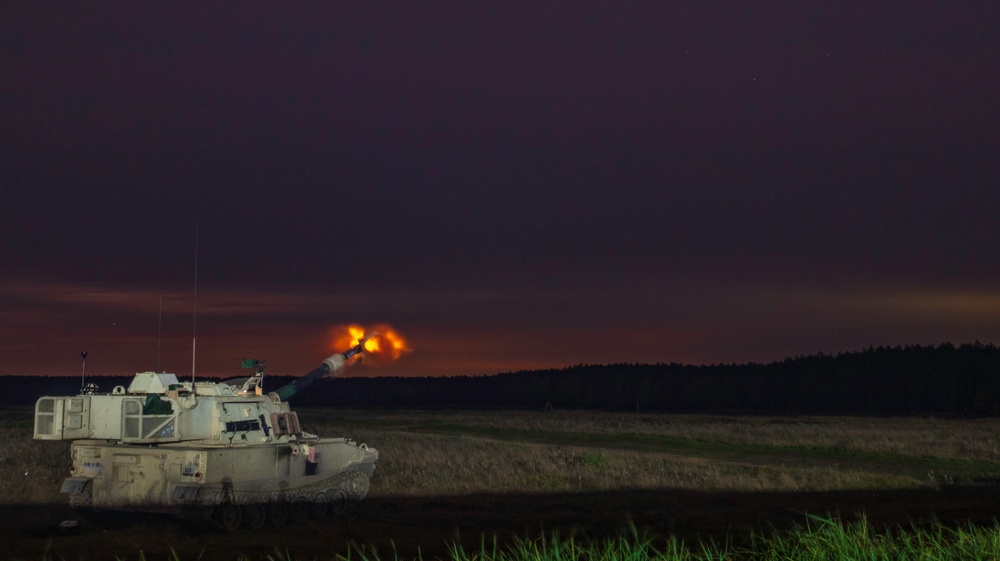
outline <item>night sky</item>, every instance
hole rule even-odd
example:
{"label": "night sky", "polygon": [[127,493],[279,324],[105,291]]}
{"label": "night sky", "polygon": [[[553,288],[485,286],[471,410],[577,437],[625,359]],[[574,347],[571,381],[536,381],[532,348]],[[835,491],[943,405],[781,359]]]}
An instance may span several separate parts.
{"label": "night sky", "polygon": [[195,334],[198,375],[239,375],[242,357],[267,359],[269,373],[305,374],[331,353],[331,332],[336,325],[388,323],[405,335],[413,351],[389,366],[360,365],[351,375],[457,375],[611,362],[741,363],[885,345],[1000,341],[1000,8],[997,2],[566,2],[316,3],[32,2],[0,3],[0,374],[79,375],[85,349],[88,375],[124,375],[153,368],[190,375]]}

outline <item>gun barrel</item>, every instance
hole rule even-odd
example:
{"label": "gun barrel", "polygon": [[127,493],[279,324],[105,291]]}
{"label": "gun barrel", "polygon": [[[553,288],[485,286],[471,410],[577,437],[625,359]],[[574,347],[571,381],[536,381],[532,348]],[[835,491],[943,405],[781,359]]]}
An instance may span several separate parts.
{"label": "gun barrel", "polygon": [[364,341],[363,340],[350,349],[342,353],[338,353],[330,356],[319,366],[305,375],[280,388],[274,392],[281,400],[286,401],[305,389],[315,381],[329,374],[334,373],[342,369],[349,359],[358,354],[362,353],[364,349]]}

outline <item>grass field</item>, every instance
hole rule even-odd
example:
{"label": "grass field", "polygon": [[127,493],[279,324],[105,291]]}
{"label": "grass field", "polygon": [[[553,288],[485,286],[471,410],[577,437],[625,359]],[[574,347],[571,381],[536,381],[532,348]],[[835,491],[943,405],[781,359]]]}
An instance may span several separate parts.
{"label": "grass field", "polygon": [[[325,535],[322,553],[305,545],[316,541],[291,532],[239,537],[242,549],[220,548],[218,552],[251,552],[246,558],[274,556],[276,544],[291,543],[282,555],[327,559],[351,551],[368,559],[379,556],[366,545],[407,558],[416,554],[456,559],[617,559],[609,550],[631,559],[763,559],[834,558],[773,552],[838,547],[870,541],[887,547],[914,548],[915,538],[938,558],[954,543],[1000,554],[1000,537],[992,521],[994,481],[1000,481],[1000,421],[993,419],[708,416],[562,411],[540,412],[383,412],[300,410],[304,430],[321,435],[348,436],[381,452],[369,496],[355,517],[343,523],[310,521],[308,531]],[[109,537],[128,554],[140,549],[198,556],[220,547],[214,534],[195,538],[171,528],[156,526],[135,531],[142,541],[126,530],[32,541],[48,508],[65,510],[66,497],[57,493],[68,467],[68,443],[33,441],[30,408],[0,410],[0,501],[12,518],[7,526],[28,528],[16,536],[27,548],[65,557],[63,552],[100,550]],[[634,524],[656,538],[644,541],[644,532],[617,541],[613,534]],[[490,543],[496,535],[502,538],[491,558],[474,544]],[[851,512],[846,520],[826,520],[823,516],[841,508]],[[781,523],[782,533],[766,532],[772,522]],[[904,559],[898,552],[870,558]],[[544,535],[552,531],[564,531],[564,539]],[[681,554],[677,540],[688,539]],[[975,525],[964,526],[967,512]],[[679,556],[664,557],[672,547]]]}
{"label": "grass field", "polygon": [[479,492],[537,492],[606,490],[620,488],[670,488],[713,491],[800,491],[902,488],[996,479],[1000,474],[1000,425],[996,419],[954,420],[907,418],[811,417],[807,418],[668,415],[639,415],[593,412],[459,412],[345,413],[308,411],[306,429],[322,434],[350,434],[384,451],[379,466],[379,483],[373,494],[445,494]]}

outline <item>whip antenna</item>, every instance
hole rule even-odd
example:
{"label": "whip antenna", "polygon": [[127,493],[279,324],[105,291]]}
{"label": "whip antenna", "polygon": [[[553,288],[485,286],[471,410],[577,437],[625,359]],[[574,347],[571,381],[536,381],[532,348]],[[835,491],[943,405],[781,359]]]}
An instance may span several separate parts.
{"label": "whip antenna", "polygon": [[85,386],[85,363],[88,352],[84,351],[81,354],[82,361],[81,380],[81,391]]}
{"label": "whip antenna", "polygon": [[196,219],[195,253],[195,258],[194,271],[195,275],[194,284],[194,302],[192,348],[192,364],[191,379],[193,385],[195,381],[195,369],[196,347],[197,308],[198,267],[198,223]]}
{"label": "whip antenna", "polygon": [[162,372],[160,365],[161,348],[162,334],[162,295],[159,299],[159,319],[158,330],[157,353],[157,371]]}

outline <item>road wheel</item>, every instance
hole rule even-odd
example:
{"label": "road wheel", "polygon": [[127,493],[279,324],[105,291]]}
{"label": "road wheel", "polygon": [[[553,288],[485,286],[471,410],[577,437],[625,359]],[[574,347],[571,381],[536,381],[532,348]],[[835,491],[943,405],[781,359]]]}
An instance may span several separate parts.
{"label": "road wheel", "polygon": [[344,513],[347,507],[347,497],[345,492],[341,490],[336,490],[331,500],[330,505],[331,512],[335,515],[339,515]]}
{"label": "road wheel", "polygon": [[245,505],[242,509],[244,527],[251,530],[259,530],[264,526],[267,519],[267,514],[263,505],[259,504],[251,504],[249,505]]}
{"label": "road wheel", "polygon": [[223,529],[228,532],[232,532],[239,528],[242,521],[242,513],[240,507],[234,504],[224,504],[217,507],[214,513],[214,517],[217,524]]}
{"label": "road wheel", "polygon": [[309,509],[309,516],[316,519],[325,517],[329,511],[329,497],[324,493],[320,492],[314,497]]}
{"label": "road wheel", "polygon": [[274,502],[268,504],[267,511],[268,517],[272,525],[279,528],[284,526],[287,524],[289,516],[289,508],[287,503],[283,502]]}
{"label": "road wheel", "polygon": [[310,504],[307,498],[302,496],[296,498],[294,502],[290,504],[289,517],[289,522],[293,524],[300,524],[308,518],[309,514]]}

